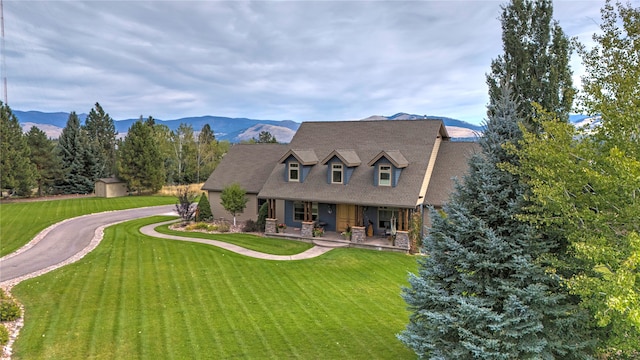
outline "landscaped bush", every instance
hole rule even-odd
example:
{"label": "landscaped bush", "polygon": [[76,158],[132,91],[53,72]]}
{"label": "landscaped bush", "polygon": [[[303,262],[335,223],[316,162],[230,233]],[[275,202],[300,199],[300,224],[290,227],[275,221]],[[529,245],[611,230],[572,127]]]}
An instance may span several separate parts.
{"label": "landscaped bush", "polygon": [[0,324],[0,346],[3,346],[7,344],[9,340],[9,333],[7,329],[4,325]]}
{"label": "landscaped bush", "polygon": [[243,230],[245,232],[259,232],[261,231],[259,226],[257,222],[256,222],[251,219],[250,219],[245,222]]}
{"label": "landscaped bush", "polygon": [[10,298],[3,298],[0,302],[0,321],[12,321],[18,319],[21,315],[21,310],[16,301]]}
{"label": "landscaped bush", "polygon": [[197,222],[199,223],[190,224],[185,227],[186,230],[197,230],[214,231],[216,230],[214,225],[209,224],[201,222]]}
{"label": "landscaped bush", "polygon": [[209,222],[213,220],[213,215],[211,209],[210,204],[207,197],[205,193],[203,192],[198,203],[197,208],[197,212],[196,221],[200,222],[204,221]]}
{"label": "landscaped bush", "polygon": [[216,225],[217,229],[218,232],[222,232],[223,233],[228,232],[230,231],[230,227],[228,224],[224,223],[221,223]]}

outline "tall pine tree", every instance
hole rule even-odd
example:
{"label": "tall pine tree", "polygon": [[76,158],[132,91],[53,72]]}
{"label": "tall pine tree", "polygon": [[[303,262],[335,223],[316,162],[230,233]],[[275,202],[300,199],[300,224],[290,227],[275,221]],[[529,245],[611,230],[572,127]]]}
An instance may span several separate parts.
{"label": "tall pine tree", "polygon": [[54,184],[55,180],[59,175],[60,169],[60,165],[59,160],[55,153],[55,143],[47,137],[46,133],[34,125],[26,135],[27,140],[30,150],[30,156],[31,162],[36,166],[36,180],[38,188],[38,197],[49,192],[49,188]]}
{"label": "tall pine tree", "polygon": [[26,195],[30,195],[32,189],[35,184],[35,168],[30,161],[30,150],[20,124],[8,105],[0,103],[0,190],[8,190],[9,194]]}
{"label": "tall pine tree", "polygon": [[140,193],[145,189],[157,192],[161,188],[164,183],[165,176],[164,169],[164,162],[160,152],[154,135],[154,131],[152,123],[152,118],[145,123],[141,119],[132,124],[124,140],[121,144],[119,151],[118,171],[120,177],[127,182],[128,186],[131,190],[136,190]]}
{"label": "tall pine tree", "polygon": [[69,194],[85,194],[93,192],[94,182],[99,176],[99,166],[95,158],[95,147],[90,143],[86,134],[81,127],[78,116],[75,112],[71,112],[66,125],[59,138],[58,147],[58,151],[61,162],[62,177],[56,182],[55,188],[59,192]]}
{"label": "tall pine tree", "polygon": [[527,122],[526,126],[536,126],[528,121],[533,117],[534,111],[531,103],[536,102],[549,111],[556,113],[558,117],[566,121],[576,93],[572,83],[572,73],[569,65],[571,54],[573,49],[571,43],[557,22],[553,20],[553,6],[551,0],[512,0],[508,5],[504,6],[501,18],[503,47],[504,53],[491,63],[491,73],[487,75],[490,99],[499,96],[501,84],[508,84],[512,91],[519,96],[519,109]]}
{"label": "tall pine tree", "polygon": [[503,87],[503,92],[499,98],[493,98],[490,107],[491,116],[480,142],[482,153],[474,155],[469,162],[470,170],[441,213],[432,211],[432,227],[423,247],[428,256],[419,261],[419,273],[409,275],[410,287],[404,289],[403,296],[411,312],[409,325],[399,338],[422,358],[437,359],[475,358],[480,359],[534,359],[547,358],[580,359],[588,355],[590,349],[583,325],[587,318],[568,298],[558,279],[548,274],[540,259],[556,246],[554,242],[539,236],[534,226],[519,219],[526,191],[518,176],[502,169],[501,164],[517,165],[519,159],[504,149],[504,144],[517,142],[522,136],[518,123],[520,119],[516,102],[512,99],[508,88]]}
{"label": "tall pine tree", "polygon": [[95,152],[95,160],[99,168],[99,172],[98,177],[108,177],[115,174],[116,150],[116,137],[117,133],[113,119],[104,110],[97,102],[94,107],[87,116],[83,129],[86,131],[90,144],[91,142]]}

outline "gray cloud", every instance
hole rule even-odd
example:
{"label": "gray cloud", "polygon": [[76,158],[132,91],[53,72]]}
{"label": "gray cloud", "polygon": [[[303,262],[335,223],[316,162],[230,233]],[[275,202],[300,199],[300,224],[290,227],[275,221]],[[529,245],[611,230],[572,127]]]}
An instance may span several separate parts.
{"label": "gray cloud", "polygon": [[[9,105],[18,110],[66,111],[88,112],[97,100],[116,119],[152,115],[157,118],[166,119],[207,114],[302,121],[358,119],[374,114],[389,115],[399,111],[452,117],[476,123],[484,119],[487,94],[485,79],[491,60],[501,54],[500,1],[77,1],[4,1]],[[599,11],[604,1],[555,1],[555,16],[568,34],[586,40],[598,29]]]}

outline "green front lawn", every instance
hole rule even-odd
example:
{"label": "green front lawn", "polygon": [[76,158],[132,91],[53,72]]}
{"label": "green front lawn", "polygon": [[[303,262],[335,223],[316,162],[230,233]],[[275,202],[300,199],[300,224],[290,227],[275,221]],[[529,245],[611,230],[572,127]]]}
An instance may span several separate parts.
{"label": "green front lawn", "polygon": [[394,337],[407,323],[408,313],[400,296],[400,287],[407,284],[407,273],[417,271],[416,258],[403,254],[354,249],[335,249],[320,257],[308,260],[276,262],[244,257],[209,245],[151,238],[141,235],[138,230],[141,226],[168,219],[162,216],[118,224],[107,229],[102,244],[79,262],[19,284],[12,291],[26,307],[26,323],[14,348],[14,359],[227,359],[231,358],[314,359],[411,359],[416,357]]}
{"label": "green front lawn", "polygon": [[0,205],[0,257],[10,253],[23,246],[41,231],[53,224],[66,219],[82,215],[99,212],[149,206],[175,204],[177,201],[175,197],[161,196],[130,196],[115,198],[86,198],[31,202],[5,203]]}
{"label": "green front lawn", "polygon": [[203,239],[222,241],[240,246],[249,249],[260,252],[277,255],[292,255],[300,253],[314,246],[308,243],[292,240],[287,240],[261,237],[251,234],[237,233],[233,234],[229,233],[213,234],[195,232],[178,231],[169,229],[169,225],[165,225],[155,228],[159,233]]}

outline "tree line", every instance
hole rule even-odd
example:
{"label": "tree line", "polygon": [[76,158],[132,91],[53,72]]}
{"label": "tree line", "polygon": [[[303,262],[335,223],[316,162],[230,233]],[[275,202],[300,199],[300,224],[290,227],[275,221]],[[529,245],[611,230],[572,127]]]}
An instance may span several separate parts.
{"label": "tree line", "polygon": [[124,138],[118,138],[113,120],[97,102],[82,125],[75,111],[71,113],[59,139],[51,139],[40,129],[35,126],[25,133],[8,105],[0,104],[0,189],[8,195],[30,196],[36,188],[39,196],[50,194],[80,194],[93,193],[96,179],[116,176],[127,182],[130,190],[138,192],[146,191],[157,192],[164,184],[177,184],[200,183],[209,176],[230,146],[229,141],[218,141],[209,124],[205,124],[196,136],[192,125],[182,124],[175,130],[171,130],[165,125],[156,123],[152,116],[146,119],[140,118],[129,129]]}
{"label": "tree line", "polygon": [[[418,273],[409,275],[409,285],[401,292],[410,312],[409,324],[397,337],[423,359],[640,359],[640,8],[607,0],[601,10],[600,32],[593,36],[594,46],[590,50],[567,36],[552,18],[552,0],[512,0],[502,7],[503,54],[493,61],[487,79],[490,94],[485,131],[479,141],[481,150],[470,158],[468,174],[459,181],[445,208],[431,213],[432,225],[424,242]],[[573,87],[569,60],[574,49],[581,56],[585,69],[580,93]],[[599,124],[578,129],[567,120],[571,109],[600,118]]]}

